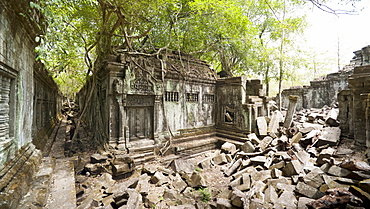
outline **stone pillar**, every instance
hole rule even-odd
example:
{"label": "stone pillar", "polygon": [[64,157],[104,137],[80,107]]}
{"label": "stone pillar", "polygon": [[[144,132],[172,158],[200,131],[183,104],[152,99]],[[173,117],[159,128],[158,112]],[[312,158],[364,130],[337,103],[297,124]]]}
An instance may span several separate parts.
{"label": "stone pillar", "polygon": [[248,123],[249,121],[248,127],[248,131],[251,132],[252,132],[252,120],[253,122],[252,118],[253,114],[252,113],[252,107],[253,105],[252,104],[248,104],[247,106],[248,108],[249,119]]}
{"label": "stone pillar", "polygon": [[367,154],[369,158],[370,156],[370,152],[369,154],[370,148],[370,92],[367,96],[367,100],[366,105],[367,105],[366,110],[366,145],[368,150]]}
{"label": "stone pillar", "polygon": [[157,95],[155,96],[154,105],[154,110],[153,115],[154,119],[153,124],[153,135],[155,143],[159,143],[159,124],[163,122],[160,120],[161,104],[163,100],[162,99],[162,95]]}
{"label": "stone pillar", "polygon": [[290,128],[291,124],[293,120],[293,117],[296,107],[299,97],[297,96],[291,96],[293,95],[289,96],[289,104],[288,109],[286,113],[284,124],[285,129],[286,128]]}

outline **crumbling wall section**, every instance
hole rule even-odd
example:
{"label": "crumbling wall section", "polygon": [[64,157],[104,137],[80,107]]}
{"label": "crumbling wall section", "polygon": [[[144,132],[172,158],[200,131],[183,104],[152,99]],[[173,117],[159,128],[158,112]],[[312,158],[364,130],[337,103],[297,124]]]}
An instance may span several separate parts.
{"label": "crumbling wall section", "polygon": [[337,102],[337,93],[342,90],[348,88],[347,80],[352,71],[339,71],[341,72],[333,73],[329,74],[319,79],[310,82],[310,86],[296,87],[291,87],[293,88],[283,90],[282,95],[282,107],[287,108],[289,103],[289,99],[288,99],[290,95],[299,96],[299,98],[296,109],[299,110],[303,109],[316,108],[320,108],[326,105],[331,106]]}
{"label": "crumbling wall section", "polygon": [[233,77],[231,78],[222,78],[217,80],[216,91],[217,100],[216,122],[217,131],[229,132],[229,134],[236,133],[241,133],[245,135],[252,132],[255,133],[260,133],[257,129],[256,119],[259,117],[268,116],[270,111],[269,104],[266,97],[263,94],[263,87],[260,80],[248,80],[244,77]]}
{"label": "crumbling wall section", "polygon": [[339,118],[341,123],[342,135],[353,137],[356,143],[361,146],[366,146],[368,150],[368,156],[370,156],[370,133],[369,129],[370,119],[369,113],[370,113],[369,107],[370,107],[370,65],[365,66],[359,66],[354,68],[354,74],[348,77],[349,90],[342,91],[338,94],[339,100]]}
{"label": "crumbling wall section", "polygon": [[[141,55],[125,53],[107,56],[105,62],[97,73],[98,77],[93,96],[88,105],[84,121],[91,130],[99,131],[110,141],[101,141],[101,143],[108,143],[111,148],[122,150],[129,148],[134,142],[144,141],[148,139],[161,143],[171,136],[177,137],[196,130],[207,129],[211,130],[214,126],[215,122],[214,114],[216,81],[215,74],[204,61],[199,60],[185,54],[178,54],[178,52],[166,52],[159,56]],[[78,94],[79,107],[83,107],[94,84],[90,80]],[[98,122],[104,129],[97,127]]]}
{"label": "crumbling wall section", "polygon": [[35,143],[39,149],[42,149],[45,140],[41,140],[45,134],[50,133],[50,122],[49,118],[55,118],[59,94],[57,86],[41,64],[36,62],[37,55],[34,50],[38,43],[35,40],[36,36],[40,35],[42,27],[39,22],[42,18],[41,14],[38,10],[30,8],[30,0],[24,0],[16,1],[8,0],[0,1],[0,183],[0,208],[16,208],[21,197],[25,195],[27,191],[40,162],[41,156],[40,151],[31,143]]}
{"label": "crumbling wall section", "polygon": [[314,108],[320,108],[325,105],[330,106],[337,102],[338,99],[346,99],[344,98],[338,98],[338,93],[342,90],[348,89],[348,77],[353,74],[353,69],[358,66],[365,66],[370,64],[370,46],[366,46],[360,50],[353,52],[355,55],[351,60],[349,64],[343,67],[343,69],[335,73],[332,73],[310,82],[310,86],[296,87],[292,87],[288,89],[283,90],[282,95],[282,107],[287,108],[289,103],[289,96],[292,95],[299,96],[300,98],[297,105],[296,110]]}

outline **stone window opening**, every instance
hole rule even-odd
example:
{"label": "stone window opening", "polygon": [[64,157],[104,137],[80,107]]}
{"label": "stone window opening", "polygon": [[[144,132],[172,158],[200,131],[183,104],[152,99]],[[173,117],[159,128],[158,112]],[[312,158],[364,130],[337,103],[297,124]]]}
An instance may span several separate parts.
{"label": "stone window opening", "polygon": [[186,96],[186,101],[189,102],[198,102],[198,93],[187,93]]}
{"label": "stone window opening", "polygon": [[235,119],[235,113],[234,109],[231,108],[226,106],[225,109],[224,117],[224,121],[227,123],[234,123]]}
{"label": "stone window opening", "polygon": [[213,103],[215,100],[215,98],[213,94],[207,94],[203,95],[203,102],[209,103]]}
{"label": "stone window opening", "polygon": [[165,101],[172,102],[178,102],[179,100],[179,96],[178,92],[165,92]]}

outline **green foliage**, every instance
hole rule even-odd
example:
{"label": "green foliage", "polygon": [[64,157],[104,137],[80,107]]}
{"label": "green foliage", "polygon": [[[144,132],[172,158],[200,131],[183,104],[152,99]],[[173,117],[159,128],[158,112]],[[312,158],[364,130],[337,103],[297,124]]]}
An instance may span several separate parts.
{"label": "green foliage", "polygon": [[211,195],[208,188],[199,188],[198,191],[199,192],[202,194],[202,202],[206,203],[211,199]]}
{"label": "green foliage", "polygon": [[195,171],[200,172],[204,171],[200,168],[198,167],[197,167],[196,166]]}
{"label": "green foliage", "polygon": [[[61,87],[64,93],[70,96],[80,88],[88,76],[92,75],[105,56],[117,50],[152,53],[161,48],[176,50],[192,54],[209,62],[216,70],[223,70],[238,75],[254,74],[266,77],[265,82],[271,77],[277,78],[279,60],[285,59],[284,68],[292,69],[299,61],[290,64],[291,59],[296,57],[294,39],[305,26],[304,16],[296,14],[295,9],[302,5],[305,1],[285,0],[269,0],[265,1],[253,0],[101,0],[41,0],[41,5],[31,3],[31,6],[43,12],[46,17],[48,28],[37,50],[40,54],[39,58],[45,63],[53,76]],[[284,41],[284,53],[279,53],[279,46]],[[290,75],[286,73],[284,78]]]}

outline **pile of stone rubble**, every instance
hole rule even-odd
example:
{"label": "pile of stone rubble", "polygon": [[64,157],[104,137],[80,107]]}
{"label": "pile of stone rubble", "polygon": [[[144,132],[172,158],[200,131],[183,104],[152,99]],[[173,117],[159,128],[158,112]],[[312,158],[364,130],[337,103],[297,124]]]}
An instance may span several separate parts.
{"label": "pile of stone rubble", "polygon": [[[253,133],[248,135],[244,143],[225,142],[220,149],[206,154],[200,159],[185,160],[177,159],[166,165],[154,163],[134,167],[132,160],[127,156],[114,156],[108,153],[96,154],[91,156],[91,162],[85,166],[84,170],[90,177],[80,175],[76,177],[77,182],[78,208],[178,208],[356,208],[366,208],[370,203],[370,166],[362,157],[362,152],[354,152],[353,140],[344,140],[340,143],[340,131],[339,124],[336,118],[338,109],[326,108],[300,111],[290,118],[294,121],[285,126],[283,112],[275,111],[270,118],[257,119],[259,137]],[[222,184],[221,180],[226,182],[226,187],[216,187],[217,183]],[[221,177],[212,174],[213,171],[220,171]]]}

